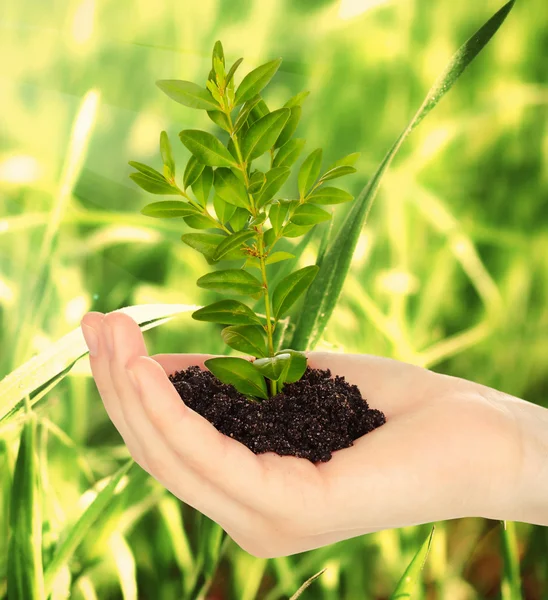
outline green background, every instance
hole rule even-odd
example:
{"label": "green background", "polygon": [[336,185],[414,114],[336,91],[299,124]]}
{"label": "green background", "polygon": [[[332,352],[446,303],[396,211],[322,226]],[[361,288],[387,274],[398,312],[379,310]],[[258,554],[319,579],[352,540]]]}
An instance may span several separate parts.
{"label": "green background", "polygon": [[[229,63],[243,55],[242,72],[281,55],[285,61],[265,96],[272,109],[303,89],[310,90],[297,135],[307,138],[307,148],[324,147],[325,164],[349,152],[361,151],[357,174],[342,185],[357,195],[454,51],[501,5],[496,2],[325,0],[204,0],[189,2],[137,0],[7,0],[0,8],[0,378],[77,326],[87,310],[111,311],[132,304],[161,303],[201,304],[209,297],[194,285],[207,264],[178,240],[185,229],[176,221],[155,221],[138,213],[152,199],[130,182],[128,159],[160,167],[158,135],[165,128],[172,139],[180,173],[189,155],[175,135],[183,128],[214,128],[203,113],[175,104],[159,91],[154,80],[176,78],[205,82],[214,41],[221,38]],[[541,0],[517,3],[500,31],[443,101],[409,138],[385,179],[360,241],[341,298],[319,348],[386,355],[473,380],[546,406],[548,400],[548,113],[546,4]],[[125,598],[179,599],[188,568],[177,522],[178,504],[145,474],[139,474],[126,493],[88,536],[71,564],[74,597]],[[328,571],[301,597],[325,599],[387,598],[430,528],[425,526],[382,532],[290,558],[262,561],[229,544],[216,574],[209,598],[288,598],[306,578],[327,566]],[[110,475],[127,453],[105,413],[84,359],[37,407],[50,490],[43,498],[46,550],[80,511],[78,500],[96,479]],[[438,524],[430,557],[414,598],[514,598],[506,583],[501,524],[479,519],[467,519]],[[150,352],[223,352],[216,327],[182,316],[144,335]],[[548,597],[548,534],[545,528],[517,524],[515,558],[521,561],[523,598]],[[191,553],[197,555],[197,540],[216,540],[209,524],[185,507],[183,517]],[[4,474],[12,472],[20,424],[0,428],[8,458]],[[0,599],[5,592],[6,546],[0,535]],[[72,147],[69,140],[84,97],[85,101]],[[314,245],[303,255],[304,264],[313,257]]]}

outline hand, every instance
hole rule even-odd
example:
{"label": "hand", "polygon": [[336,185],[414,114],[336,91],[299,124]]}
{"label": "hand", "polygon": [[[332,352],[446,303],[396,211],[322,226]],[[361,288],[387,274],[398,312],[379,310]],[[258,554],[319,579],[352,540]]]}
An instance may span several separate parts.
{"label": "hand", "polygon": [[[385,412],[387,423],[356,441],[352,447],[335,452],[331,461],[315,465],[304,459],[267,453],[257,456],[240,443],[218,432],[208,421],[184,405],[167,375],[192,365],[201,365],[210,355],[160,354],[149,358],[140,328],[128,315],[117,313],[88,313],[82,321],[90,352],[91,369],[107,412],[136,462],[175,495],[217,522],[246,552],[261,557],[289,555],[374,531],[468,516],[508,519],[548,524],[547,410],[462,379],[446,376],[393,360],[365,355],[309,353],[310,366],[327,369],[358,385],[371,406]],[[96,348],[92,345],[90,326],[97,333]]]}

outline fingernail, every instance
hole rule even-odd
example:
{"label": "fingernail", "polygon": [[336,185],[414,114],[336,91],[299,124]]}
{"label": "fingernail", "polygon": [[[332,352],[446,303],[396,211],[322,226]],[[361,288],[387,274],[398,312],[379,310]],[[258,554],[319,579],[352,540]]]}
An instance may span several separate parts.
{"label": "fingernail", "polygon": [[128,375],[128,377],[132,383],[132,384],[138,393],[139,391],[139,384],[134,374],[130,369],[126,369],[126,371]]}
{"label": "fingernail", "polygon": [[105,344],[109,358],[112,358],[114,354],[114,349],[112,329],[108,323],[103,322],[102,326],[103,328],[103,337],[105,341]]}
{"label": "fingernail", "polygon": [[92,327],[85,324],[81,322],[81,327],[84,338],[89,351],[90,356],[95,357],[98,353],[99,342],[97,333]]}

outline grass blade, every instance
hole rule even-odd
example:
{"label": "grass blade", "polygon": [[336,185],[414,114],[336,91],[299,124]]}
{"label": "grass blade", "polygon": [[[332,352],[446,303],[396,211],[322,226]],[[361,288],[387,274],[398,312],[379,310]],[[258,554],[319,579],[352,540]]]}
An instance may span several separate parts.
{"label": "grass blade", "polygon": [[432,530],[417,552],[401,578],[394,592],[390,598],[390,600],[397,600],[411,598],[418,579],[426,561],[431,545],[435,529],[433,526]]}
{"label": "grass blade", "polygon": [[138,596],[135,559],[131,549],[126,540],[120,533],[114,533],[110,538],[108,544],[118,575],[123,600],[137,600]]}
{"label": "grass blade", "polygon": [[300,588],[296,591],[294,595],[291,596],[290,600],[297,600],[306,589],[318,578],[324,573],[326,569],[325,568],[320,571],[311,577],[306,581],[304,582]]}
{"label": "grass blade", "polygon": [[116,493],[116,489],[122,478],[126,475],[133,464],[133,461],[128,461],[111,479],[109,483],[99,492],[95,498],[68,532],[57,548],[52,560],[46,569],[44,578],[46,591],[48,594],[51,590],[51,586],[58,572],[71,558],[77,548],[84,538],[90,531],[96,521],[111,502]]}
{"label": "grass blade", "polygon": [[299,350],[315,347],[336,305],[349,269],[359,235],[370,211],[382,178],[404,141],[410,133],[438,103],[454,84],[466,68],[482,50],[503,23],[514,4],[514,0],[506,4],[479,29],[453,56],[446,68],[431,88],[418,111],[387,153],[377,170],[356,200],[332,245],[324,257],[321,269],[309,290],[306,299],[307,310],[302,312],[290,347]]}
{"label": "grass blade", "polygon": [[504,560],[504,574],[502,584],[501,594],[502,600],[521,600],[523,596],[521,582],[519,553],[517,536],[514,522],[505,522],[503,523],[502,538],[502,548]]}
{"label": "grass blade", "polygon": [[38,485],[37,459],[35,454],[36,438],[36,415],[30,411],[29,402],[27,401],[28,418],[23,428],[14,474],[11,498],[10,517],[11,536],[8,555],[8,600],[45,600],[42,560],[42,539],[41,500]]}
{"label": "grass blade", "polygon": [[[43,390],[45,385],[50,389],[68,373],[76,361],[87,354],[87,348],[79,326],[51,345],[49,349],[32,358],[0,381],[0,422],[8,415],[11,416],[22,407],[24,399],[28,394],[31,398],[31,405],[38,401],[37,394],[44,395]],[[178,314],[193,311],[201,307],[178,304],[153,304],[131,306],[119,309],[133,318],[141,327],[145,331],[164,323]]]}

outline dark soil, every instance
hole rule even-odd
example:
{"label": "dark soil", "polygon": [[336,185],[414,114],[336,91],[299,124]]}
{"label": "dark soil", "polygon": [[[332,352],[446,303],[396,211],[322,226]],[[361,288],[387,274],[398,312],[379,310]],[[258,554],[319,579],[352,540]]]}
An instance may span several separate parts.
{"label": "dark soil", "polygon": [[314,463],[330,461],[333,452],[353,445],[353,441],[385,423],[385,416],[381,411],[369,408],[357,386],[349,384],[343,377],[332,377],[329,370],[307,369],[301,380],[295,383],[284,385],[284,391],[269,399],[259,402],[252,402],[230,385],[222,384],[212,373],[195,366],[168,376],[185,404],[208,420],[221,432],[241,442],[257,454],[268,452],[305,458]]}

